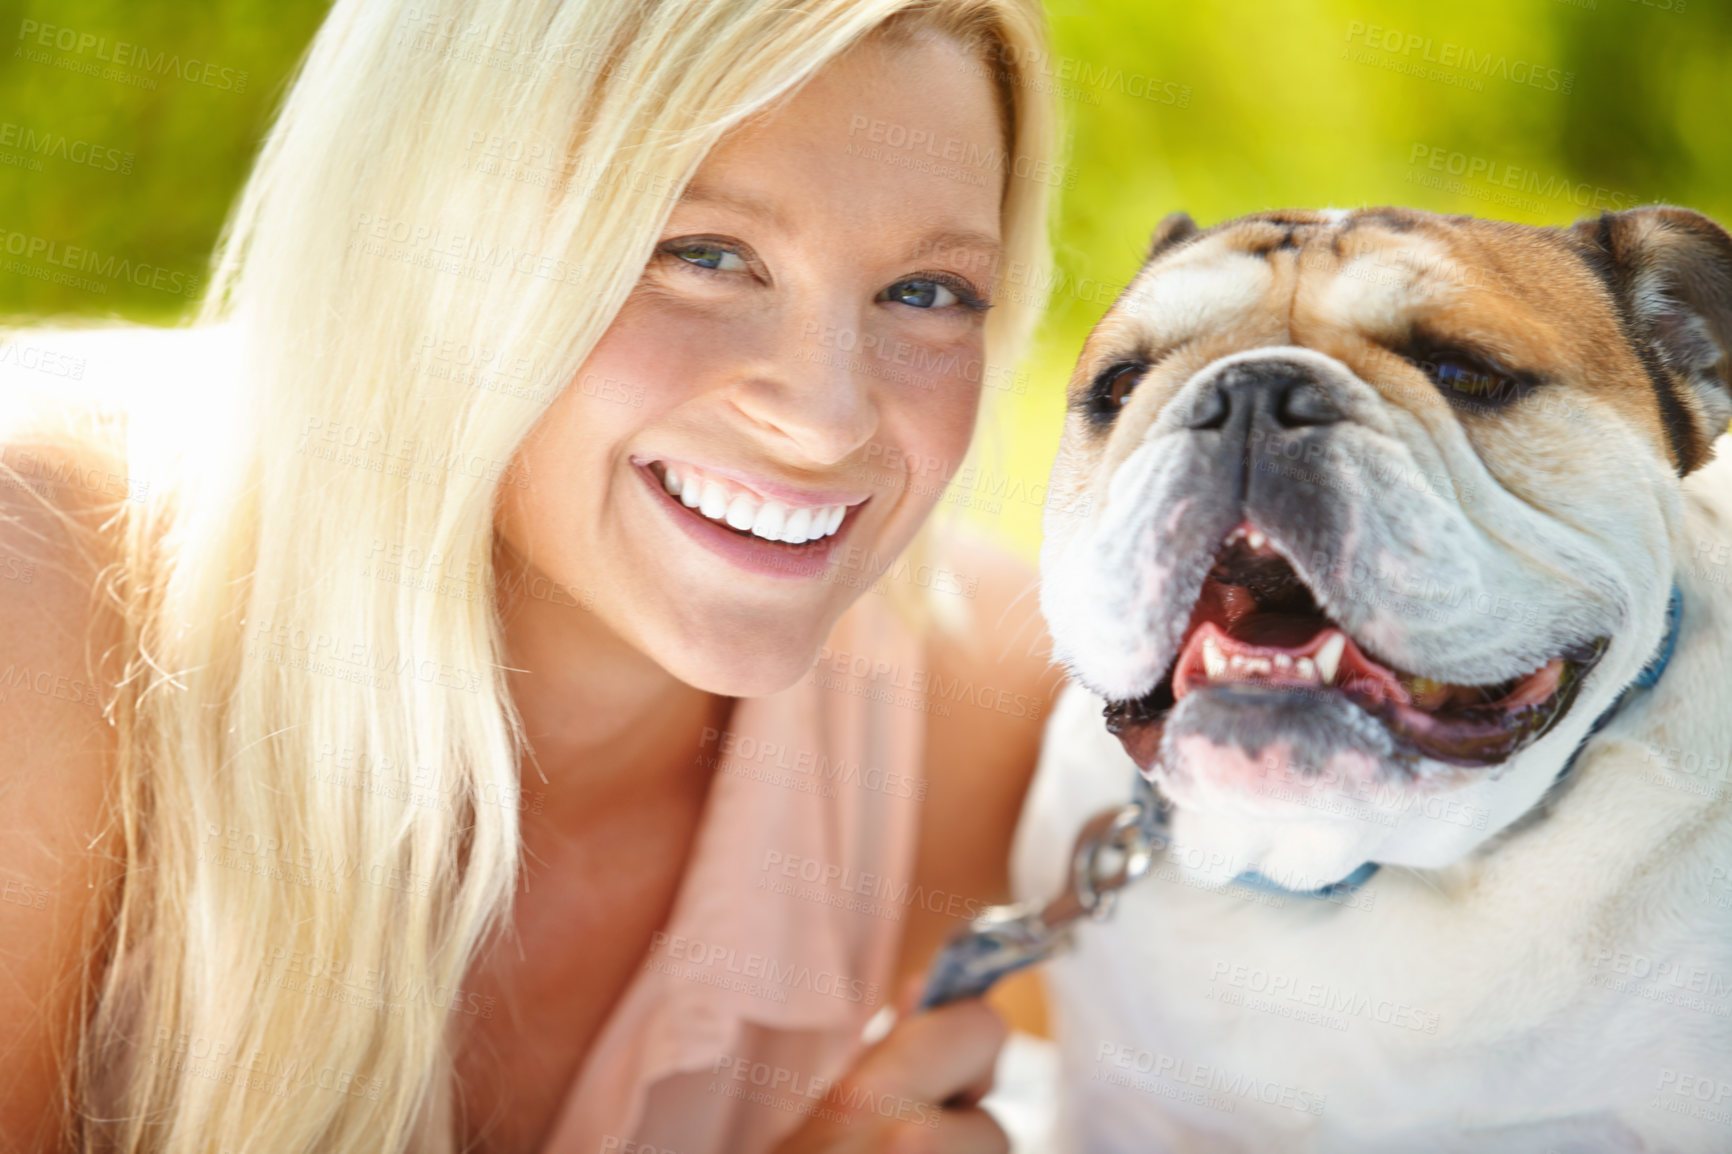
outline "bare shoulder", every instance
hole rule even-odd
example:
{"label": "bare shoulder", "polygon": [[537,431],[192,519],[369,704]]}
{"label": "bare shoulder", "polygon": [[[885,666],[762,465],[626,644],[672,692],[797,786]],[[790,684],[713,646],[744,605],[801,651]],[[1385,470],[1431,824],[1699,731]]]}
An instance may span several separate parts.
{"label": "bare shoulder", "polygon": [[59,441],[12,438],[0,439],[0,823],[0,1021],[8,1024],[0,1034],[0,1149],[58,1149],[62,1088],[80,1000],[92,975],[87,966],[88,935],[97,931],[116,876],[117,849],[108,816],[114,758],[113,732],[102,713],[122,632],[97,591],[105,562],[97,529],[111,502],[89,478],[107,474],[106,456]]}
{"label": "bare shoulder", "polygon": [[938,738],[1003,750],[1038,741],[1044,718],[1060,687],[1060,674],[1050,663],[1051,645],[1038,605],[1038,574],[1033,566],[1006,548],[981,536],[959,536],[945,543],[941,563],[954,572],[955,624],[939,624],[928,634],[928,659],[940,680],[932,682],[934,699],[928,727],[929,740]]}
{"label": "bare shoulder", "polygon": [[957,627],[933,626],[927,639],[928,689],[925,767],[927,783],[915,873],[924,893],[944,895],[944,901],[913,910],[904,934],[905,968],[917,970],[960,919],[1009,896],[1008,857],[1018,817],[1036,764],[1046,716],[1062,685],[1062,673],[1050,664],[1050,643],[1039,611],[1035,568],[1001,546],[981,539],[961,538],[945,542],[941,563],[956,576],[936,598],[957,597],[962,611]]}

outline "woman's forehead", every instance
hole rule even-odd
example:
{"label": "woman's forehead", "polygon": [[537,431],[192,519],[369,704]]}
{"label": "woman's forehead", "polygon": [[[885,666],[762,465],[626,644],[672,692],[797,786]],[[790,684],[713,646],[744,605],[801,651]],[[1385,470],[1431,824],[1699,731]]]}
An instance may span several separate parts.
{"label": "woman's forehead", "polygon": [[830,206],[864,217],[920,217],[923,247],[997,249],[1003,184],[1010,159],[1002,144],[999,104],[991,79],[948,37],[909,41],[865,41],[831,63],[789,99],[726,136],[706,158],[680,200],[681,207],[715,207],[794,231],[800,217]]}

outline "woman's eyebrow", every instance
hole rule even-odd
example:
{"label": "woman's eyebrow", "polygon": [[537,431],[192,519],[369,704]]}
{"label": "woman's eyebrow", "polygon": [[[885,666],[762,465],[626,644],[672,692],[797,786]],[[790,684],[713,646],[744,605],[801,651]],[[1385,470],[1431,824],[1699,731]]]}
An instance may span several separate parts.
{"label": "woman's eyebrow", "polygon": [[771,202],[748,193],[724,191],[693,182],[687,186],[678,198],[681,205],[712,205],[730,209],[741,214],[759,218],[779,230],[788,232],[788,222],[781,210]]}
{"label": "woman's eyebrow", "polygon": [[[990,266],[994,266],[1002,253],[1002,242],[996,233],[970,228],[940,228],[924,234],[910,245],[904,259],[925,260],[963,251],[972,259],[982,259]],[[784,232],[792,231],[787,218],[781,209],[770,200],[745,192],[724,190],[692,182],[679,197],[679,204],[716,206],[759,219]]]}
{"label": "woman's eyebrow", "polygon": [[1002,253],[1002,242],[996,234],[973,229],[942,229],[925,234],[908,250],[907,259],[922,260],[962,251],[974,258],[984,257],[993,267]]}

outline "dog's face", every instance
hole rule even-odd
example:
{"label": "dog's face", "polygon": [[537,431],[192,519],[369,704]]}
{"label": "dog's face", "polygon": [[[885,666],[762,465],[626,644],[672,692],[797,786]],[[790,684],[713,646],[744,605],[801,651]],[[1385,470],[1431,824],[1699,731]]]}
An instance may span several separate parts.
{"label": "dog's face", "polygon": [[1703,462],[1732,412],[1726,350],[1732,347],[1732,240],[1708,219],[1684,210],[1654,207],[1552,230],[1403,210],[1265,213],[1202,231],[1180,214],[1163,223],[1144,268],[1091,334],[1073,378],[1044,534],[1042,602],[1059,658],[1080,682],[1108,700],[1107,723],[1173,806],[1173,838],[1217,880],[1251,868],[1297,889],[1327,885],[1368,860],[1431,867],[1455,860],[1535,805],[1595,719],[1640,670],[1663,635],[1681,476]]}

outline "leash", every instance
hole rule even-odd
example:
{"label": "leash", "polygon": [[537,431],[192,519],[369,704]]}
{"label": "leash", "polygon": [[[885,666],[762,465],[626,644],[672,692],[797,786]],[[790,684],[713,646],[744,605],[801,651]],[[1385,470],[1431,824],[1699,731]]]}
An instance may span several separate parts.
{"label": "leash", "polygon": [[[1052,957],[1072,945],[1072,927],[1083,920],[1104,920],[1112,914],[1118,891],[1141,879],[1171,840],[1167,831],[1169,808],[1141,773],[1136,773],[1130,803],[1098,812],[1081,827],[1073,846],[1067,883],[1058,895],[1045,903],[1025,902],[989,907],[954,935],[935,957],[917,1010],[984,994],[998,979]],[[1637,689],[1652,689],[1675,653],[1681,615],[1681,592],[1674,584],[1667,604],[1665,633],[1652,658],[1593,723],[1558,773],[1553,789],[1569,775],[1587,742],[1607,725]],[[1291,890],[1252,870],[1239,875],[1230,883],[1280,895],[1319,899],[1339,898],[1356,890],[1379,870],[1379,863],[1367,862],[1347,877],[1316,890]]]}
{"label": "leash", "polygon": [[1057,896],[1044,904],[1029,902],[989,907],[957,933],[935,958],[917,1009],[922,1010],[985,993],[998,979],[1049,958],[1071,944],[1071,926],[1085,919],[1105,920],[1113,910],[1117,892],[1147,874],[1157,851],[1166,848],[1166,806],[1139,772],[1131,803],[1095,813],[1081,828],[1073,846],[1067,883]]}

